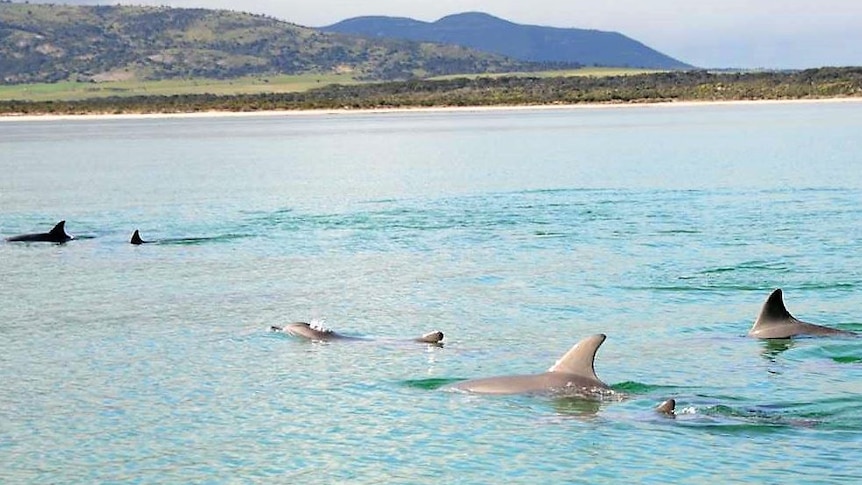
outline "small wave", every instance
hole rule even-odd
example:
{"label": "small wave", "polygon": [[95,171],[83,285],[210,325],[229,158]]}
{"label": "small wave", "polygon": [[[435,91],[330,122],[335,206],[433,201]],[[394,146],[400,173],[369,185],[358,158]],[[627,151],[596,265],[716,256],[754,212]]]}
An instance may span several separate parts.
{"label": "small wave", "polygon": [[701,271],[697,274],[709,275],[710,274],[717,274],[736,271],[740,269],[739,267],[717,267],[719,268],[714,268]]}
{"label": "small wave", "polygon": [[230,241],[251,237],[253,236],[249,234],[240,234],[233,233],[229,234],[219,235],[214,236],[202,237],[176,238],[168,238],[152,241],[156,244],[163,245],[200,245],[208,243],[228,242]]}
{"label": "small wave", "polygon": [[862,282],[836,282],[832,283],[826,282],[816,282],[812,283],[804,283],[795,287],[796,289],[805,290],[825,290],[840,289],[838,290],[854,289],[860,287]]}
{"label": "small wave", "polygon": [[[809,356],[815,358],[820,358],[829,359],[840,364],[854,364],[862,362],[862,342],[854,338],[848,338],[849,343],[827,343],[820,345],[806,348],[796,354],[800,356]],[[843,336],[838,338],[844,340]]]}
{"label": "small wave", "polygon": [[699,234],[702,232],[698,230],[686,229],[671,229],[667,230],[660,230],[655,232],[658,234],[666,235],[683,234]]}
{"label": "small wave", "polygon": [[759,286],[745,285],[711,285],[707,286],[703,285],[666,285],[644,286],[630,286],[619,286],[618,289],[634,291],[660,291],[683,292],[699,292],[722,293],[729,291],[754,291],[761,292],[765,291],[763,287]]}
{"label": "small wave", "polygon": [[618,383],[611,386],[613,390],[629,394],[646,394],[660,391],[677,390],[678,388],[670,386],[664,386],[641,383],[634,381],[623,381],[625,382]]}
{"label": "small wave", "polygon": [[393,204],[399,202],[399,199],[393,198],[384,198],[382,199],[372,199],[358,202],[361,204],[371,204],[369,205],[378,204]]}
{"label": "small wave", "polygon": [[542,238],[554,238],[565,237],[566,235],[567,234],[554,232],[539,231],[535,231],[534,236]]}
{"label": "small wave", "polygon": [[831,359],[837,363],[845,363],[849,364],[854,363],[858,363],[862,362],[862,357],[856,356],[836,356]]}
{"label": "small wave", "polygon": [[757,261],[747,261],[734,266],[722,266],[703,270],[698,273],[704,275],[717,274],[736,271],[764,271],[787,272],[791,269],[786,265],[779,262]]}
{"label": "small wave", "polygon": [[466,380],[466,378],[427,378],[425,379],[413,379],[402,381],[402,384],[408,387],[427,390],[431,390],[438,389],[447,385]]}

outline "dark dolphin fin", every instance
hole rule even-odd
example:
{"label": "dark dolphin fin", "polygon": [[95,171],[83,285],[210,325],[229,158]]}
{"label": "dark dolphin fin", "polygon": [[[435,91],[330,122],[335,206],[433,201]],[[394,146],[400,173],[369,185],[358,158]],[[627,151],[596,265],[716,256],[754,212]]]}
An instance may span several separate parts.
{"label": "dark dolphin fin", "polygon": [[594,368],[594,364],[595,356],[599,348],[606,339],[606,335],[602,334],[596,334],[583,339],[576,344],[547,371],[553,372],[567,373],[589,378],[601,382],[596,375]]}
{"label": "dark dolphin fin", "polygon": [[139,232],[140,231],[136,229],[133,234],[131,238],[130,243],[134,245],[139,245],[144,243],[144,242],[141,238]]}
{"label": "dark dolphin fin", "polygon": [[658,406],[655,409],[656,412],[670,416],[675,415],[675,407],[676,403],[674,399],[670,399],[663,402]]}
{"label": "dark dolphin fin", "polygon": [[56,224],[49,233],[48,233],[53,240],[62,241],[68,240],[72,238],[65,232],[65,220],[62,220]]}

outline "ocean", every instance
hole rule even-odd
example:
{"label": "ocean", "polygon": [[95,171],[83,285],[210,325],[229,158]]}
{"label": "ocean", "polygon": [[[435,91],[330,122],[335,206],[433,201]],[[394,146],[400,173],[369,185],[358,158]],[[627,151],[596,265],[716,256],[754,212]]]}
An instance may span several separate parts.
{"label": "ocean", "polygon": [[[61,219],[75,239],[65,244],[0,242],[0,483],[413,483],[851,483],[862,479],[862,340],[843,336],[762,342],[745,336],[770,291],[782,287],[788,310],[801,320],[862,332],[862,105],[857,102],[804,102],[243,116],[0,120],[0,238],[48,230]],[[618,397],[599,401],[548,396],[491,396],[452,392],[446,385],[468,378],[544,372],[578,340],[598,332],[608,335],[595,360],[596,372]],[[269,329],[294,321],[313,321],[364,341],[310,343]],[[434,329],[446,334],[442,348],[406,340]],[[658,415],[652,409],[668,397],[677,400],[677,416]],[[154,244],[129,245],[134,229]]]}

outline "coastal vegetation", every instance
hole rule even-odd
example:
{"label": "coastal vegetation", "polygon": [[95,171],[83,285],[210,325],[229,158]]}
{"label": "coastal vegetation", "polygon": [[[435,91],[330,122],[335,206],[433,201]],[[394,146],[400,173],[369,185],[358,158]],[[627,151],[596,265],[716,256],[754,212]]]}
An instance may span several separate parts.
{"label": "coastal vegetation", "polygon": [[[228,79],[214,79],[202,78],[151,80],[125,80],[106,82],[69,81],[51,83],[39,83],[0,85],[0,100],[39,101],[65,101],[99,97],[208,94],[225,95],[300,92],[333,84],[352,85],[362,83],[349,74],[343,73],[253,76]],[[607,68],[592,67],[558,71],[520,72],[485,74],[436,76],[428,79],[449,80],[462,77],[475,78],[483,76],[498,77],[518,76],[522,77],[593,76],[607,76],[630,75],[657,72],[652,70],[625,68]]]}
{"label": "coastal vegetation", "polygon": [[350,84],[334,84],[301,92],[269,92],[256,94],[222,95],[212,93],[194,94],[116,96],[74,100],[25,101],[17,100],[0,101],[0,114],[168,113],[215,111],[241,112],[271,110],[398,108],[513,105],[553,105],[587,103],[641,103],[683,101],[767,100],[810,99],[862,96],[862,67],[812,69],[803,71],[718,73],[703,71],[676,71],[618,76],[578,76],[556,77],[523,76],[481,77]]}

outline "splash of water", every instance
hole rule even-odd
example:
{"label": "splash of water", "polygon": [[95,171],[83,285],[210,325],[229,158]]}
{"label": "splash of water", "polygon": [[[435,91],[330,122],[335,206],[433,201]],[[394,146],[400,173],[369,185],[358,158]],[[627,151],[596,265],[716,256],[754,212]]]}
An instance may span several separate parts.
{"label": "splash of water", "polygon": [[329,334],[330,333],[334,333],[332,329],[326,326],[325,319],[321,318],[314,318],[309,321],[309,327],[313,330]]}

